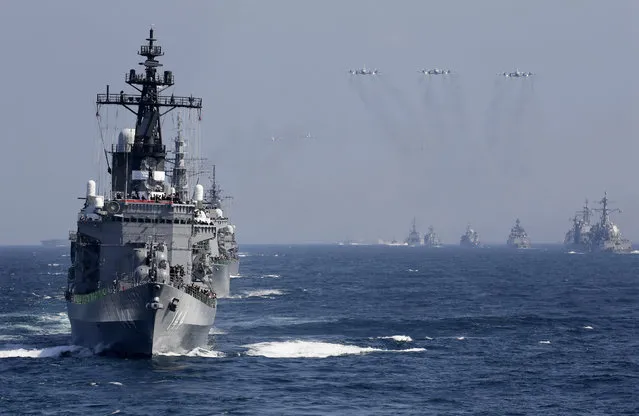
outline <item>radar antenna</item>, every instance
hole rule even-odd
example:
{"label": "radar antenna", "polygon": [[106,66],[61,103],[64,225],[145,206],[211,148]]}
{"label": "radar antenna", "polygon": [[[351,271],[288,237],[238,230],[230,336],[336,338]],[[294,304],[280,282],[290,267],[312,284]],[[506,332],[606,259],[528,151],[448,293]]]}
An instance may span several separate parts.
{"label": "radar antenna", "polygon": [[102,105],[117,105],[125,108],[136,116],[135,135],[130,149],[112,149],[112,192],[124,192],[126,196],[131,192],[146,194],[149,198],[153,192],[161,193],[164,188],[166,148],[162,143],[161,117],[177,108],[195,109],[201,117],[202,98],[189,97],[161,96],[160,91],[175,84],[172,70],[158,74],[158,68],[162,67],[157,58],[164,55],[162,47],[155,44],[154,30],[151,26],[146,45],[141,46],[138,54],[146,59],[138,64],[144,67],[144,72],[138,73],[132,68],[125,76],[125,82],[140,93],[138,94],[125,94],[123,90],[115,94],[110,93],[108,84],[105,94],[98,94],[96,101],[99,111]]}

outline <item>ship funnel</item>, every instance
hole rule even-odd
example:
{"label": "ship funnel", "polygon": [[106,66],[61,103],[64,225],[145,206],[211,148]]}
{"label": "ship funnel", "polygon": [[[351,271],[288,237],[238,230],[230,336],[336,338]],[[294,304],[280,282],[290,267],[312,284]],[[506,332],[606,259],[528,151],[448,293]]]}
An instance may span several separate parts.
{"label": "ship funnel", "polygon": [[90,180],[87,182],[86,195],[87,198],[96,196],[96,183],[94,180]]}
{"label": "ship funnel", "polygon": [[195,187],[194,198],[195,201],[199,202],[203,201],[204,197],[204,188],[201,184],[197,184]]}

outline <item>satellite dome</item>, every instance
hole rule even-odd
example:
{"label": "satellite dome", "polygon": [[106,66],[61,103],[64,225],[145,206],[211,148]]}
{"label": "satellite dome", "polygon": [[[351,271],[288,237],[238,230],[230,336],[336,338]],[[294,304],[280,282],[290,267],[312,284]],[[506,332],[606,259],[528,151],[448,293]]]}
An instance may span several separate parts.
{"label": "satellite dome", "polygon": [[134,142],[135,136],[135,128],[125,128],[120,131],[118,138],[118,151],[128,151]]}

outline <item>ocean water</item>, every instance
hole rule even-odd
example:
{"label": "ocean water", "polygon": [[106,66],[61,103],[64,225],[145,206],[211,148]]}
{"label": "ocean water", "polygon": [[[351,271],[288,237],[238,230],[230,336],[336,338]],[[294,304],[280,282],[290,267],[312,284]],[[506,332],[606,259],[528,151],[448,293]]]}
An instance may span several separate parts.
{"label": "ocean water", "polygon": [[93,355],[90,351],[72,346],[63,297],[68,261],[67,250],[35,247],[0,248],[0,414],[15,415],[316,415],[476,414],[481,415],[639,415],[639,255],[589,255],[568,253],[559,247],[514,251],[499,248],[473,250],[367,246],[242,246],[241,276],[231,281],[232,297],[221,299],[209,346],[181,356],[168,355],[145,359],[123,359]]}

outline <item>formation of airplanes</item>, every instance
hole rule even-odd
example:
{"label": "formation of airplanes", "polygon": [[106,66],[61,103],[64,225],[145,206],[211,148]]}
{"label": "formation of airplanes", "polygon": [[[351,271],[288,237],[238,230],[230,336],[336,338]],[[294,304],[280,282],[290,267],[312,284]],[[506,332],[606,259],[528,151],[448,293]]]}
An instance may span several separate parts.
{"label": "formation of airplanes", "polygon": [[364,67],[364,68],[350,70],[349,73],[352,75],[378,75],[379,71],[376,69],[368,69]]}
{"label": "formation of airplanes", "polygon": [[445,69],[445,70],[437,68],[433,68],[435,69],[426,70],[428,69],[422,69],[417,72],[419,72],[425,75],[446,75],[451,73],[451,69]]}
{"label": "formation of airplanes", "polygon": [[[507,78],[525,78],[535,75],[531,72],[520,72],[518,69],[513,72],[508,72],[498,73],[497,75],[506,77]],[[433,69],[422,69],[418,71],[420,73],[424,75],[447,75],[453,72],[449,69],[443,69],[435,68]],[[349,70],[350,75],[379,75],[379,70],[375,69],[369,69],[365,67],[364,68],[354,69]]]}
{"label": "formation of airplanes", "polygon": [[535,75],[531,72],[521,72],[517,70],[513,72],[505,72],[497,74],[498,75],[503,76],[507,78],[511,78],[528,77]]}

